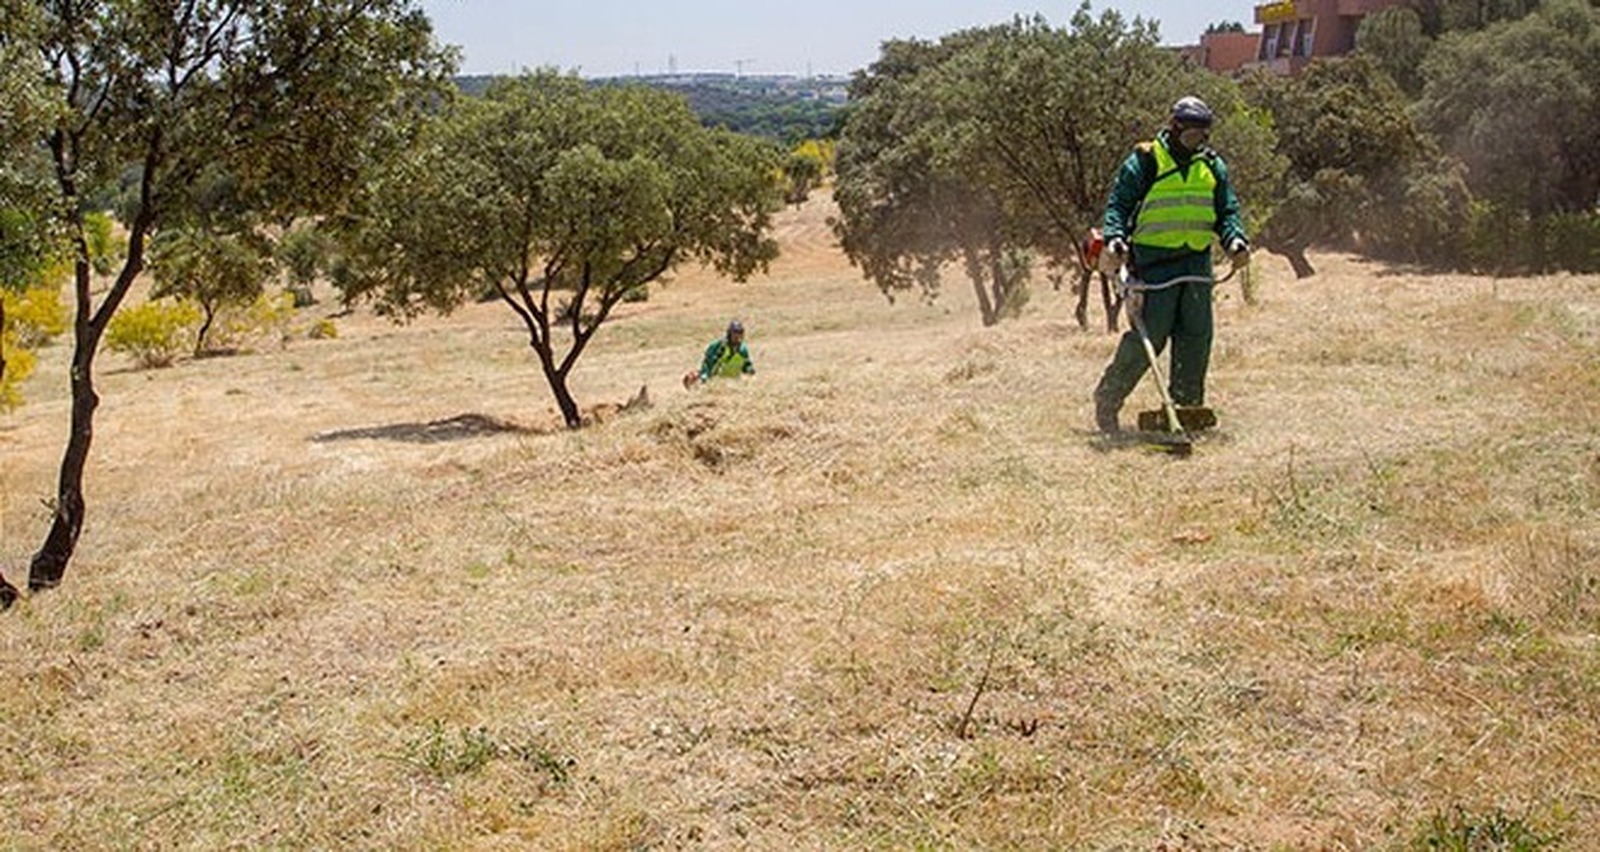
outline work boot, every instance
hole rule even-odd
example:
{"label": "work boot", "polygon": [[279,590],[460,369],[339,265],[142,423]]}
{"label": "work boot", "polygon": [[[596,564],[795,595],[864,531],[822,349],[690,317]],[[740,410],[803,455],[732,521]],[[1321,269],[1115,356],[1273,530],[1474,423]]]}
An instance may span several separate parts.
{"label": "work boot", "polygon": [[1211,408],[1203,406],[1178,406],[1177,411],[1180,422],[1186,431],[1198,432],[1213,429],[1218,425],[1218,417]]}
{"label": "work boot", "polygon": [[1108,435],[1120,433],[1120,427],[1118,416],[1121,404],[1096,394],[1095,399],[1095,424],[1098,431]]}

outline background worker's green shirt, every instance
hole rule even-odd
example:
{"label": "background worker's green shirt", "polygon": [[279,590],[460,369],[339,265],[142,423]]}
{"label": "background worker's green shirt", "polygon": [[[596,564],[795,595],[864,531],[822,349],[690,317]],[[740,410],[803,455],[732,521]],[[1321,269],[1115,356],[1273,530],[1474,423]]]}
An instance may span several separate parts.
{"label": "background worker's green shirt", "polygon": [[710,344],[706,350],[699,376],[703,381],[715,376],[732,377],[744,374],[753,374],[755,370],[747,347],[742,341],[736,349],[729,347],[726,338],[719,338]]}
{"label": "background worker's green shirt", "polygon": [[[1106,242],[1119,237],[1130,244],[1133,267],[1141,280],[1155,284],[1186,276],[1212,276],[1211,251],[1192,251],[1186,248],[1166,249],[1134,244],[1131,240],[1138,212],[1157,176],[1154,153],[1141,145],[1125,160],[1118,173],[1105,212],[1102,228]],[[1240,202],[1232,186],[1225,162],[1219,155],[1209,151],[1204,155],[1218,181],[1213,197],[1216,208],[1216,231],[1224,247],[1235,239],[1247,239],[1240,211]],[[1196,155],[1176,159],[1181,167],[1195,165]],[[1170,150],[1174,147],[1169,131],[1162,130],[1160,137]]]}

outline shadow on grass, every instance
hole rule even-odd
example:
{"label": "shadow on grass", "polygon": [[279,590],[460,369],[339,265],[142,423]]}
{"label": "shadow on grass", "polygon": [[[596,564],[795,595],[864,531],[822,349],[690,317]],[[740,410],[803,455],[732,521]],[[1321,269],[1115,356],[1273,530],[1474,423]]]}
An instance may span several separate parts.
{"label": "shadow on grass", "polygon": [[358,440],[386,440],[406,443],[427,444],[466,440],[489,435],[508,433],[523,434],[543,434],[546,430],[537,429],[486,415],[470,413],[424,423],[403,423],[381,426],[323,432],[312,436],[312,441],[318,443]]}

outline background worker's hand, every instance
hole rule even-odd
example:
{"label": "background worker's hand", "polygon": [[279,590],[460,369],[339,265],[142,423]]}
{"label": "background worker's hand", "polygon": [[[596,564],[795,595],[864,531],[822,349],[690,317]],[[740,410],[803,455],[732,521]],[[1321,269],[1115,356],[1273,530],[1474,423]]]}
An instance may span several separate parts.
{"label": "background worker's hand", "polygon": [[1108,276],[1115,276],[1126,261],[1128,250],[1127,242],[1120,238],[1113,238],[1107,242],[1099,257],[1099,271]]}
{"label": "background worker's hand", "polygon": [[1236,269],[1244,268],[1249,265],[1251,250],[1249,243],[1241,238],[1235,238],[1227,248],[1232,266]]}
{"label": "background worker's hand", "polygon": [[1142,290],[1130,290],[1124,298],[1123,307],[1129,322],[1130,327],[1134,327],[1136,318],[1142,322],[1142,313],[1146,296]]}

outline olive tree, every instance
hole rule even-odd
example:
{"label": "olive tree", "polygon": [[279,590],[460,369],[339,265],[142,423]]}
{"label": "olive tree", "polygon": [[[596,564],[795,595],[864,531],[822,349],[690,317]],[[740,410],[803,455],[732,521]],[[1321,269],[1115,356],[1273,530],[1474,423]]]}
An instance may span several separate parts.
{"label": "olive tree", "polygon": [[[71,360],[71,421],[48,535],[30,563],[29,588],[46,589],[60,584],[84,525],[83,476],[92,441],[98,397],[93,378],[100,340],[145,265],[149,240],[168,220],[181,215],[194,202],[191,188],[209,169],[230,175],[254,208],[284,216],[330,209],[344,199],[366,162],[403,137],[407,116],[428,102],[423,91],[441,91],[452,65],[450,52],[438,49],[426,16],[409,0],[305,0],[290,4],[253,0],[180,0],[159,4],[82,0],[44,0],[31,4],[8,1],[0,9],[0,45],[31,55],[52,98],[51,120],[38,139],[54,173],[54,204],[73,259],[74,345]],[[127,173],[131,197],[120,267],[102,290],[92,289],[84,201]]]}
{"label": "olive tree", "polygon": [[482,99],[464,100],[432,126],[415,150],[373,181],[356,212],[336,224],[348,264],[335,281],[347,302],[371,301],[379,311],[402,321],[429,310],[445,313],[484,293],[493,294],[519,318],[566,425],[580,427],[580,409],[568,386],[572,369],[617,305],[686,262],[701,261],[739,281],[765,269],[778,250],[769,234],[772,214],[782,206],[781,151],[749,137],[703,128],[680,96],[640,86],[590,86],[576,77],[545,70],[494,83]]}
{"label": "olive tree", "polygon": [[1279,152],[1289,163],[1278,185],[1266,194],[1272,206],[1256,243],[1286,257],[1299,278],[1316,273],[1305,251],[1320,242],[1392,254],[1418,254],[1456,229],[1466,207],[1466,194],[1452,165],[1435,151],[1410,116],[1408,103],[1397,85],[1368,56],[1360,55],[1312,63],[1301,76],[1287,80],[1260,75],[1246,82],[1251,101],[1271,114],[1279,138]]}
{"label": "olive tree", "polygon": [[997,193],[1011,221],[1008,227],[1029,245],[1062,262],[1069,261],[1075,243],[1102,215],[1111,178],[1134,144],[1159,128],[1171,102],[1193,90],[1193,81],[1176,58],[1159,48],[1156,25],[1136,19],[1129,23],[1112,10],[1096,18],[1080,8],[1067,29],[1050,28],[1043,19],[1019,20],[955,55],[935,72],[940,117],[961,153],[957,167]]}
{"label": "olive tree", "polygon": [[195,228],[166,230],[157,235],[150,248],[155,285],[151,295],[155,298],[173,296],[190,300],[200,307],[201,323],[195,334],[194,356],[201,357],[210,349],[210,333],[220,310],[230,306],[246,305],[264,293],[264,284],[273,274],[270,261],[271,249],[267,240],[255,233],[222,233]]}

